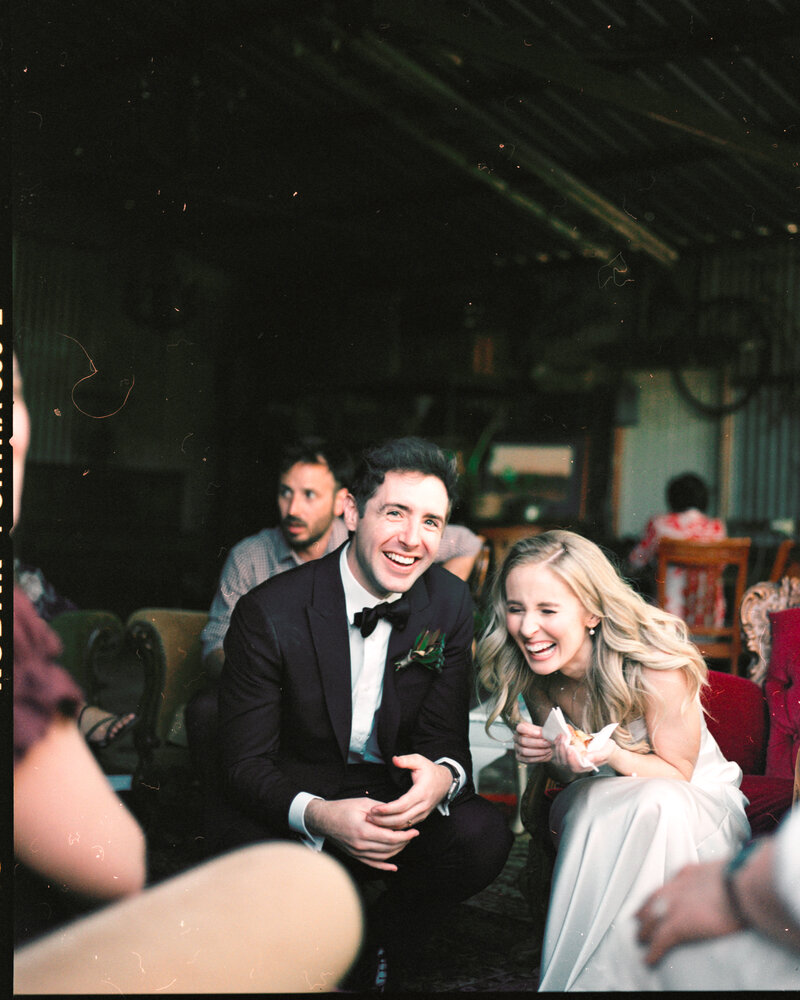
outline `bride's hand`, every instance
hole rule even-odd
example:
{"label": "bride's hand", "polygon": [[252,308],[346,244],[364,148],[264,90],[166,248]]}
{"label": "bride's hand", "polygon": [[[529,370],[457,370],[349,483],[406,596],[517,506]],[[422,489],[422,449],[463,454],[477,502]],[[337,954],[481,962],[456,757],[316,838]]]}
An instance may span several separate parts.
{"label": "bride's hand", "polygon": [[543,763],[549,761],[553,758],[553,751],[552,744],[543,736],[541,727],[531,723],[522,721],[517,725],[514,735],[514,742],[515,756],[517,761],[524,764]]}
{"label": "bride's hand", "polygon": [[609,764],[613,767],[611,760],[612,755],[618,750],[618,745],[613,739],[609,739],[601,749],[587,752],[587,759],[598,768],[604,764]]}
{"label": "bride's hand", "polygon": [[566,735],[560,734],[556,739],[553,750],[552,759],[554,763],[576,774],[581,774],[594,771],[592,763],[586,764],[582,763],[580,751],[571,743]]}

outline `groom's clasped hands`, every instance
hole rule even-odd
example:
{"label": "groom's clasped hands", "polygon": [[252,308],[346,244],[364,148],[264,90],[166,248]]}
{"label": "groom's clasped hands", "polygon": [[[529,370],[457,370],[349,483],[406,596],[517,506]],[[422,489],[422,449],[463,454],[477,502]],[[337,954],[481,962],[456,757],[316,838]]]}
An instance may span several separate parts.
{"label": "groom's clasped hands", "polygon": [[420,833],[413,824],[422,823],[445,796],[453,779],[450,770],[419,754],[392,757],[393,766],[411,771],[412,786],[404,795],[390,802],[379,802],[369,797],[350,798],[338,800],[316,799],[309,803],[306,813],[306,823],[313,833],[331,838],[343,851],[371,867],[385,871],[396,871],[398,867],[389,860],[400,853]]}

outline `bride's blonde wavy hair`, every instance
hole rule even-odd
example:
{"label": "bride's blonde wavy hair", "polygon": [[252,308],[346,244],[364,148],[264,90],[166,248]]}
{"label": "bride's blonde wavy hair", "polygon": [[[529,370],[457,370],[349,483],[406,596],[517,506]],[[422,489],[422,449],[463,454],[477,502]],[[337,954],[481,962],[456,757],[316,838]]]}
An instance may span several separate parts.
{"label": "bride's blonde wavy hair", "polygon": [[598,617],[591,659],[585,682],[588,695],[588,721],[591,731],[597,731],[610,722],[620,723],[613,736],[620,745],[645,752],[650,748],[645,742],[633,740],[628,727],[633,720],[644,717],[648,699],[658,696],[644,678],[642,668],[685,671],[688,683],[687,704],[693,700],[707,682],[707,669],[701,654],[689,639],[687,627],[681,619],[646,602],[622,577],[597,544],[571,531],[553,530],[518,541],[510,550],[490,586],[489,620],[477,646],[478,682],[492,695],[487,727],[500,716],[513,728],[520,720],[518,697],[531,694],[537,687],[549,696],[553,677],[537,675],[527,666],[519,647],[506,628],[506,582],[511,571],[523,565],[544,563],[577,597],[587,612]]}

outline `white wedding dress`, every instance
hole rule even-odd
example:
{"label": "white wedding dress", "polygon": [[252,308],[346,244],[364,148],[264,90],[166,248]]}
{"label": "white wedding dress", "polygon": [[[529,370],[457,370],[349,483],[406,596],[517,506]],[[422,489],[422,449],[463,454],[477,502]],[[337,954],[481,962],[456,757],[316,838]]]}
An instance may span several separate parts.
{"label": "white wedding dress", "polygon": [[[664,989],[657,973],[644,964],[645,947],[637,942],[638,923],[634,916],[647,897],[686,864],[729,857],[751,833],[745,813],[746,799],[739,789],[742,773],[737,763],[726,761],[703,719],[699,756],[690,782],[673,779],[618,776],[609,766],[571,783],[556,798],[550,811],[550,827],[556,838],[557,852],[542,955],[539,991],[628,991]],[[630,726],[634,737],[646,738],[644,719]]]}

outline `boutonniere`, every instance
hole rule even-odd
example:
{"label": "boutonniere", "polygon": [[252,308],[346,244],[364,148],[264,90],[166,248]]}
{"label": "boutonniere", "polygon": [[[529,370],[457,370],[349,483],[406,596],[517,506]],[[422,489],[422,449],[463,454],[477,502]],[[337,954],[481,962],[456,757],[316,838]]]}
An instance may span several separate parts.
{"label": "boutonniere", "polygon": [[405,656],[395,662],[395,667],[398,671],[416,663],[440,674],[444,663],[444,647],[446,635],[437,629],[434,633],[429,630],[420,633],[416,638],[413,646]]}

